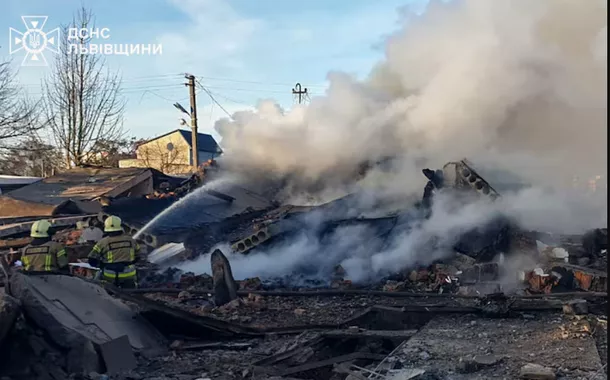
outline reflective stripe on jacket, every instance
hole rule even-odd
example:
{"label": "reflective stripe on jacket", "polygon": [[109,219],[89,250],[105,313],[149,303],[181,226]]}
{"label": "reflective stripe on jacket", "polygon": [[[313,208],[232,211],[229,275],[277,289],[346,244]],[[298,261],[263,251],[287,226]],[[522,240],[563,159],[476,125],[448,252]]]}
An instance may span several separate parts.
{"label": "reflective stripe on jacket", "polygon": [[109,269],[104,269],[103,272],[103,276],[108,279],[125,279],[134,277],[136,274],[136,269],[134,265],[130,265],[125,267],[124,267],[123,271],[119,272],[114,271]]}
{"label": "reflective stripe on jacket", "polygon": [[136,260],[136,254],[139,249],[139,246],[134,239],[127,235],[120,235],[118,236],[108,236],[103,238],[96,243],[88,257],[98,260],[103,271],[104,277],[115,277],[118,272],[120,278],[136,276],[135,267],[133,264]]}
{"label": "reflective stripe on jacket", "polygon": [[47,272],[56,271],[68,265],[68,259],[65,249],[60,243],[50,241],[37,245],[30,244],[23,248],[21,260],[26,271]]}

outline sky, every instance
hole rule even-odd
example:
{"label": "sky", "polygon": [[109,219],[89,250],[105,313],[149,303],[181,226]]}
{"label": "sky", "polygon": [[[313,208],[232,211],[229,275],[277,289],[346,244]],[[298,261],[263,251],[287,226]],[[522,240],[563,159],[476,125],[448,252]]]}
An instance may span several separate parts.
{"label": "sky", "polygon": [[[124,126],[128,133],[139,138],[150,138],[180,127],[179,119],[184,116],[171,105],[176,101],[188,108],[188,90],[184,85],[184,73],[192,73],[207,88],[222,107],[216,105],[204,91],[197,94],[199,131],[219,137],[213,129],[214,121],[236,111],[251,108],[260,100],[272,98],[288,109],[295,102],[291,90],[297,82],[308,89],[311,97],[324,95],[327,84],[326,77],[330,71],[339,70],[360,78],[366,76],[383,55],[383,38],[399,28],[399,9],[405,6],[423,7],[426,0],[309,0],[305,1],[283,0],[58,0],[3,0],[3,10],[0,14],[0,60],[12,59],[20,82],[31,97],[41,97],[41,79],[51,70],[45,67],[20,67],[24,53],[9,54],[9,27],[24,31],[21,16],[49,16],[43,31],[48,31],[70,21],[74,12],[82,5],[94,12],[97,28],[109,28],[110,38],[98,42],[118,44],[162,44],[162,54],[131,56],[107,55],[107,67],[121,72],[123,79],[123,94],[127,101]],[[52,61],[52,53],[45,52],[46,59]]]}

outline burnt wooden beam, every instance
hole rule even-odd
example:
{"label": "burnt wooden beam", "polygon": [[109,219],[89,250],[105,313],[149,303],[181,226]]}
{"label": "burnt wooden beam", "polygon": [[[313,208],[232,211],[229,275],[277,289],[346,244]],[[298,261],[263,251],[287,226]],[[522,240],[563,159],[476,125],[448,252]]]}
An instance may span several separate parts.
{"label": "burnt wooden beam", "polygon": [[404,340],[409,338],[416,334],[418,330],[413,329],[411,330],[371,330],[349,329],[344,329],[340,330],[333,330],[321,332],[321,336],[328,338],[351,339],[371,339],[369,338],[390,339],[399,338]]}

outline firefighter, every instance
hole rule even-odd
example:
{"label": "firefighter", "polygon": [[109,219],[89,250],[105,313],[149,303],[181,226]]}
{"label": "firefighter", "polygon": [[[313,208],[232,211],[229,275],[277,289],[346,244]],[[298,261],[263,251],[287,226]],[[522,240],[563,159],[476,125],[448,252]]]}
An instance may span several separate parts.
{"label": "firefighter", "polygon": [[21,259],[23,265],[23,269],[27,272],[63,272],[67,271],[68,264],[68,260],[65,248],[62,244],[52,241],[50,235],[51,224],[46,220],[40,220],[33,223],[30,235],[33,239],[31,243],[24,247],[22,252]]}
{"label": "firefighter", "polygon": [[104,237],[96,243],[88,257],[89,264],[93,266],[101,269],[101,277],[103,281],[110,282],[119,287],[124,288],[133,288],[137,286],[137,282],[135,264],[140,247],[132,237],[124,233],[121,224],[121,219],[116,216],[110,216],[105,220],[104,227]]}

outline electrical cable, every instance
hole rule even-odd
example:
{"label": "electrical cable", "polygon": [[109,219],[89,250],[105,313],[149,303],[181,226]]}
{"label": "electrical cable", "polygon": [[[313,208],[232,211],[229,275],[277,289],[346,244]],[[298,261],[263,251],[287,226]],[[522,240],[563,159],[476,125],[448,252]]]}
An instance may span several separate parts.
{"label": "electrical cable", "polygon": [[202,90],[206,92],[213,102],[220,107],[223,112],[231,119],[232,119],[232,115],[216,100],[210,91],[199,82],[200,81],[196,79],[195,82],[196,80],[197,85],[199,85]]}

